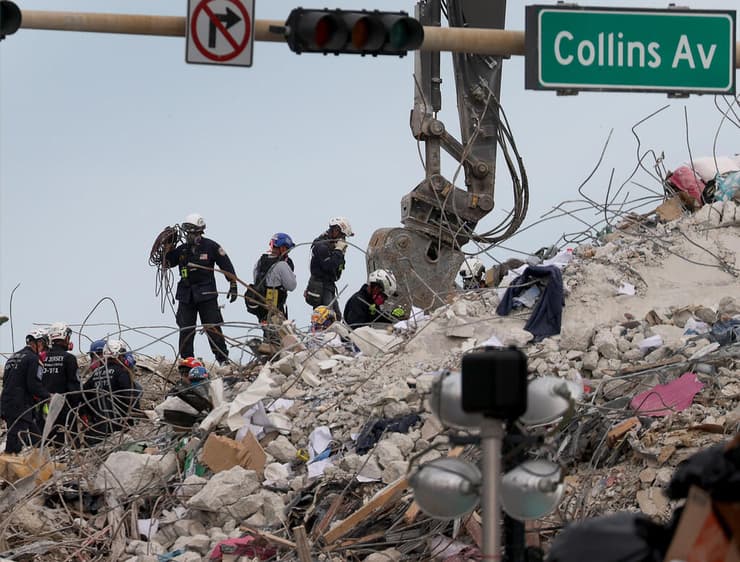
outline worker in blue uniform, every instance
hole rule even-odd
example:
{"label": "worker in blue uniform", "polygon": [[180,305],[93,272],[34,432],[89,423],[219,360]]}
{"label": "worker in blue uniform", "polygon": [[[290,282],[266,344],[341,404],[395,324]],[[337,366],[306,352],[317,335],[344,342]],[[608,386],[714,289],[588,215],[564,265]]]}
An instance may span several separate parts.
{"label": "worker in blue uniform", "polygon": [[172,244],[165,244],[165,267],[177,267],[180,275],[175,297],[178,301],[176,320],[180,329],[179,342],[179,354],[181,358],[194,357],[194,343],[195,327],[198,315],[206,331],[211,349],[220,365],[228,363],[228,352],[222,329],[223,319],[217,300],[218,295],[214,269],[215,264],[224,272],[230,284],[228,299],[233,303],[237,298],[237,285],[235,269],[225,250],[216,242],[203,236],[206,225],[205,221],[201,215],[193,213],[187,216],[181,225],[186,235],[185,243],[173,248]]}

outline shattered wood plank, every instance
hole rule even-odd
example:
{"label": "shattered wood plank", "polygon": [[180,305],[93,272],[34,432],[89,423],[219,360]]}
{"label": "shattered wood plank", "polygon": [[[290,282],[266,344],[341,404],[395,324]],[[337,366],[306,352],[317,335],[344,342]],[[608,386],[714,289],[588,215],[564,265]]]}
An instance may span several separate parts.
{"label": "shattered wood plank", "polygon": [[607,434],[607,445],[612,446],[634,428],[638,428],[642,425],[637,416],[633,416],[622,421],[610,429]]}
{"label": "shattered wood plank", "polygon": [[306,532],[305,527],[301,525],[293,528],[293,532],[296,544],[296,548],[300,562],[312,562],[311,557],[311,549]]}
{"label": "shattered wood plank", "polygon": [[[404,515],[404,521],[406,524],[410,524],[414,522],[420,511],[420,508],[417,502],[413,501],[407,510]],[[456,446],[448,452],[447,456],[453,458],[459,457],[464,450],[464,446]]]}
{"label": "shattered wood plank", "polygon": [[525,523],[525,546],[528,547],[541,548],[541,538],[540,536],[541,522],[537,520],[527,520]]}
{"label": "shattered wood plank", "polygon": [[631,374],[666,366],[684,362],[684,358],[681,356],[673,356],[656,362],[645,364],[635,365],[614,371],[611,372],[617,376]]}
{"label": "shattered wood plank", "polygon": [[312,530],[312,538],[315,540],[321,536],[331,523],[339,509],[344,502],[344,498],[343,494],[340,494],[335,497],[326,513],[317,526]]}
{"label": "shattered wood plank", "polygon": [[297,546],[295,542],[249,526],[250,525],[240,524],[240,530],[248,532],[254,535],[254,536],[263,538],[269,542],[292,550],[296,550]]}
{"label": "shattered wood plank", "polygon": [[387,486],[377,494],[357,511],[342,521],[323,535],[324,542],[328,545],[350,532],[356,525],[375,514],[379,512],[391,502],[398,499],[408,486],[408,479],[404,477]]}
{"label": "shattered wood plank", "polygon": [[347,539],[336,543],[330,547],[323,549],[326,552],[331,552],[344,549],[348,547],[360,544],[375,542],[379,539],[386,537],[386,531],[379,531],[362,537]]}

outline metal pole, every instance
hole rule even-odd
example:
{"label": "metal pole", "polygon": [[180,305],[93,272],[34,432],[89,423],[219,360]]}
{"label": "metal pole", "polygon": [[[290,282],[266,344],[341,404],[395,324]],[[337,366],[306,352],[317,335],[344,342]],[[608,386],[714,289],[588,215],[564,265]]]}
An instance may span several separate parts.
{"label": "metal pole", "polygon": [[[22,10],[21,29],[32,29],[165,36],[186,36],[186,17],[103,13],[65,12]],[[419,50],[426,51],[455,52],[506,56],[525,54],[525,31],[472,28],[453,28],[424,26],[425,38]],[[281,34],[270,32],[269,28],[273,26],[282,27],[285,23],[280,20],[254,20],[255,41],[284,42],[285,38]],[[735,45],[736,53],[736,67],[740,68],[740,41]]]}
{"label": "metal pole", "polygon": [[[21,29],[32,29],[89,32],[182,37],[186,35],[186,17],[103,13],[65,12],[22,10]],[[524,32],[473,28],[445,28],[433,26],[424,26],[425,38],[420,50],[436,51],[464,52],[495,55],[524,55]],[[270,33],[270,26],[284,27],[284,20],[254,20],[255,41],[285,42],[285,38],[280,33]]]}
{"label": "metal pole", "polygon": [[483,476],[482,502],[483,560],[501,561],[500,509],[499,492],[501,472],[501,451],[504,434],[503,421],[491,418],[486,418],[481,427],[482,460]]}

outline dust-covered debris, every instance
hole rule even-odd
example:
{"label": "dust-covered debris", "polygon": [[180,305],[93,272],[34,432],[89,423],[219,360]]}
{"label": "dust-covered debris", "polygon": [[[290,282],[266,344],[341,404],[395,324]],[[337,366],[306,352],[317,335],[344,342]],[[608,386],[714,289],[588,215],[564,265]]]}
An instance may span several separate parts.
{"label": "dust-covered debris", "polygon": [[[460,293],[450,303],[396,329],[363,328],[322,342],[287,323],[281,329],[285,347],[266,363],[210,368],[210,411],[199,411],[177,396],[166,397],[177,377],[170,359],[140,357],[135,372],[146,391],[136,423],[93,447],[44,448],[45,462],[56,463],[43,479],[29,480],[2,463],[0,556],[27,559],[63,560],[79,554],[98,561],[119,552],[121,559],[148,560],[165,553],[183,560],[238,552],[252,559],[298,560],[306,548],[318,560],[422,560],[476,555],[480,546],[474,517],[460,527],[428,518],[414,506],[407,479],[409,467],[453,452],[439,422],[432,414],[427,400],[438,369],[459,369],[462,354],[483,345],[517,345],[527,353],[530,376],[555,375],[579,384],[585,392],[573,413],[546,435],[543,448],[566,469],[564,498],[538,534],[545,542],[567,522],[617,511],[640,512],[666,522],[676,504],[664,490],[679,463],[740,430],[740,294],[738,288],[740,241],[737,204],[725,200],[664,222],[631,219],[593,244],[579,246],[551,259],[562,275],[564,303],[559,335],[538,338],[524,328],[533,310],[525,305],[502,317],[495,313],[507,286],[528,264],[520,263],[496,273],[503,286]],[[468,446],[453,453],[476,461],[478,447]],[[229,448],[229,463],[221,465],[217,446]]]}

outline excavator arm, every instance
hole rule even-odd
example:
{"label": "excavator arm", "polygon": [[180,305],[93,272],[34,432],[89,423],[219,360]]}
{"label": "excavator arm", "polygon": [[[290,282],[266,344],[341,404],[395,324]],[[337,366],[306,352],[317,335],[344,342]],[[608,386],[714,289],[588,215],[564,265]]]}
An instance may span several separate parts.
{"label": "excavator arm", "polygon": [[[437,116],[441,108],[440,52],[416,51],[414,74],[414,106],[411,112],[410,124],[413,136],[424,145],[425,177],[413,190],[402,198],[401,227],[378,229],[371,238],[367,255],[368,272],[380,268],[394,271],[399,285],[400,301],[428,309],[444,304],[454,287],[454,279],[464,258],[461,248],[473,237],[478,222],[493,209],[495,167],[500,121],[498,101],[501,81],[501,57],[454,53],[453,60],[461,135],[461,141],[451,135]],[[449,27],[504,28],[506,0],[420,0],[416,7],[416,16],[424,26],[440,26],[444,10]],[[441,169],[441,148],[457,161],[458,165],[451,180],[444,176]],[[457,186],[461,170],[464,178],[465,190]]]}

